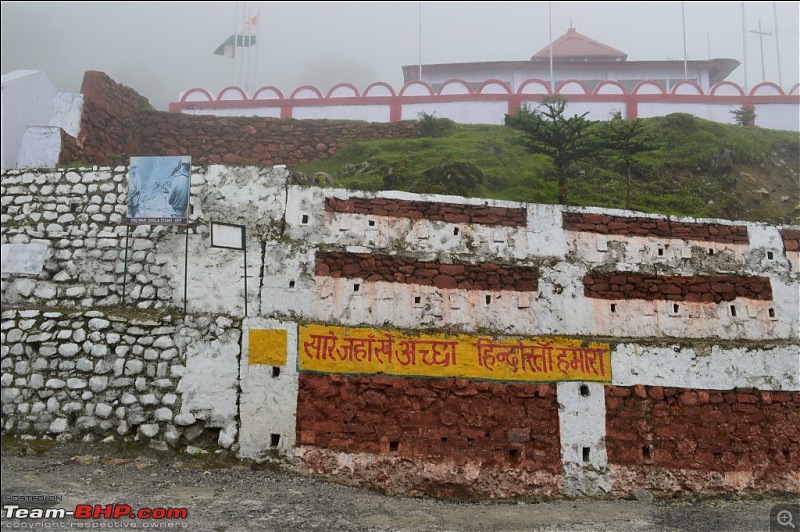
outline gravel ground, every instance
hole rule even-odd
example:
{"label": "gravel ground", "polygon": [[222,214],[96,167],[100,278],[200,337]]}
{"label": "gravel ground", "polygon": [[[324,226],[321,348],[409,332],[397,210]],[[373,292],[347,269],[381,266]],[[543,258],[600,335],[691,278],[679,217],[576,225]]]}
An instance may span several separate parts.
{"label": "gravel ground", "polygon": [[[21,441],[4,437],[2,447],[2,529],[147,528],[212,531],[286,530],[405,531],[634,531],[647,530],[770,531],[770,512],[774,507],[800,503],[798,496],[787,494],[747,497],[654,499],[645,491],[638,500],[454,501],[387,496],[373,491],[344,486],[299,475],[279,466],[268,467],[239,461],[223,454],[191,455],[156,451],[118,442],[105,443]],[[127,504],[135,510],[143,508],[187,508],[188,516],[184,519],[157,521],[145,519],[17,519],[9,516],[6,505],[24,495],[62,496],[62,500],[51,507],[73,510],[80,504]],[[29,502],[12,502],[25,509],[38,506]],[[772,527],[777,532],[793,530],[788,527]]]}

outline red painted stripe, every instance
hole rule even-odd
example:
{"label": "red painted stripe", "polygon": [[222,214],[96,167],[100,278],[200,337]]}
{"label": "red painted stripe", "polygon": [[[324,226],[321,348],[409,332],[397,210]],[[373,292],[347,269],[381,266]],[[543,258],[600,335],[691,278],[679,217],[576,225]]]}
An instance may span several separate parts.
{"label": "red painted stripe", "polygon": [[673,276],[625,272],[591,272],[583,278],[584,295],[589,298],[617,300],[664,300],[709,303],[716,303],[733,300],[737,298],[772,301],[771,283],[769,277],[760,277],[729,275],[689,276]]}
{"label": "red painted stripe", "polygon": [[531,266],[521,266],[492,263],[442,263],[438,261],[422,261],[414,258],[385,255],[373,253],[318,252],[315,263],[315,275],[339,278],[357,278],[372,282],[378,281],[429,286],[446,289],[486,290],[493,291],[507,290],[532,292],[538,290],[538,268]]}

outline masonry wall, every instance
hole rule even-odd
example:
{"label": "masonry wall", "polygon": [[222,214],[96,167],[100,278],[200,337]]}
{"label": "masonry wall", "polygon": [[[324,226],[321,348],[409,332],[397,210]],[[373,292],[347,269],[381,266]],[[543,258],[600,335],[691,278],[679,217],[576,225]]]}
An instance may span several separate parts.
{"label": "masonry wall", "polygon": [[[638,385],[633,387],[606,387],[607,436],[608,460],[621,484],[632,484],[648,489],[663,489],[664,475],[658,473],[667,469],[673,475],[665,484],[674,489],[683,487],[710,492],[724,490],[726,484],[758,489],[796,491],[800,458],[796,443],[800,437],[800,394],[751,388],[736,388],[728,390],[696,389]],[[712,473],[700,476],[700,471]]]}
{"label": "masonry wall", "polygon": [[229,448],[237,436],[236,414],[237,380],[236,361],[238,357],[240,328],[238,323],[226,317],[191,316],[180,319],[169,316],[134,317],[118,312],[23,309],[2,311],[2,408],[4,433],[49,435],[92,440],[106,436],[142,439],[160,450],[209,440]]}
{"label": "masonry wall", "polygon": [[297,120],[257,117],[234,117],[226,118],[159,112],[152,109],[147,101],[132,89],[118,84],[102,72],[90,71],[85,74],[81,90],[84,96],[84,104],[79,141],[83,151],[75,160],[62,157],[62,161],[86,161],[97,164],[116,164],[132,156],[191,156],[194,164],[265,165],[296,165],[331,156],[340,146],[355,140],[405,138],[417,136],[415,123],[409,121],[390,124],[373,123],[350,120]]}
{"label": "masonry wall", "polygon": [[[204,435],[248,458],[263,460],[276,453],[288,456],[301,470],[396,493],[493,497],[622,493],[644,486],[667,492],[797,491],[799,446],[793,427],[800,385],[797,227],[658,216],[630,212],[391,192],[375,194],[290,185],[286,168],[194,166],[189,227],[125,226],[127,166],[3,173],[2,180],[3,426],[13,434],[140,438],[158,447],[199,443]],[[465,334],[490,342],[564,346],[608,345],[611,372],[605,381],[526,381],[524,376],[479,380],[442,374],[432,362],[421,376],[380,374],[357,367],[323,372],[307,370],[307,324],[362,330],[364,338],[424,334],[460,345]],[[709,413],[723,430],[748,425],[775,437],[747,437],[747,448],[709,460],[700,420]],[[245,226],[247,252],[210,247],[208,220]],[[681,441],[662,430],[665,422],[686,428]],[[282,341],[265,346],[254,340],[260,332]],[[642,462],[649,441],[652,463]]]}

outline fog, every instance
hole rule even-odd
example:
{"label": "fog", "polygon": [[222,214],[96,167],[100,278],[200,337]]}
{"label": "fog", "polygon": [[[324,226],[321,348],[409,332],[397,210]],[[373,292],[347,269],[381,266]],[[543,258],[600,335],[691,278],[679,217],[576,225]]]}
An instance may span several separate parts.
{"label": "fog", "polygon": [[[778,83],[780,74],[785,91],[798,82],[800,39],[799,2],[333,2],[247,2],[246,11],[259,17],[258,46],[251,49],[250,88],[274,84],[288,96],[298,85],[313,84],[325,91],[336,82],[351,82],[362,91],[372,81],[384,81],[399,89],[404,81],[400,67],[419,63],[434,63],[527,60],[551,41],[566,32],[571,25],[580,33],[627,53],[629,60],[684,60],[682,8],[685,14],[686,52],[687,59],[730,58],[745,63],[742,37],[746,36],[748,87],[765,80]],[[234,60],[212,52],[234,32],[236,2],[26,2],[2,1],[2,74],[24,69],[45,71],[59,91],[78,93],[85,70],[98,70],[145,96],[155,108],[163,110],[185,90],[199,86],[214,93],[234,82]],[[743,85],[746,76],[742,64],[727,79]]]}

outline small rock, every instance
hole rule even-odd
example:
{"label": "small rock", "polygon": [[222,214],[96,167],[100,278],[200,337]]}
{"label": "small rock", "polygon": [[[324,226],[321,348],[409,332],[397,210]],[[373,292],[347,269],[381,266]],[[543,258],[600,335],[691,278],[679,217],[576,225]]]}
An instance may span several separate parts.
{"label": "small rock", "polygon": [[99,456],[87,455],[81,455],[77,456],[74,456],[70,459],[83,465],[91,465],[99,463]]}
{"label": "small rock", "polygon": [[637,501],[649,504],[654,501],[654,495],[647,490],[643,489],[635,489],[632,493]]}

